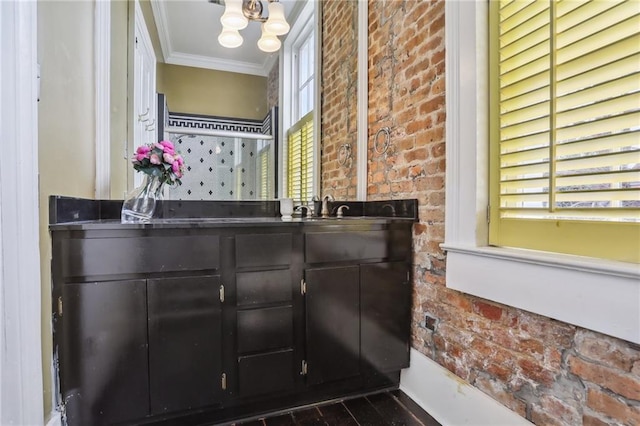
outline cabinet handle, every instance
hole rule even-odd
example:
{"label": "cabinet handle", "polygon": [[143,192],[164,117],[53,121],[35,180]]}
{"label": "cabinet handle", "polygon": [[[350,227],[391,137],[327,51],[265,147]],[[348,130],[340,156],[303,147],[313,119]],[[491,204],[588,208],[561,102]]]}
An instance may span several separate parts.
{"label": "cabinet handle", "polygon": [[301,370],[300,375],[307,375],[308,370],[307,363],[305,360],[302,360],[301,366]]}
{"label": "cabinet handle", "polygon": [[226,390],[227,386],[227,381],[226,374],[224,373],[222,373],[221,380],[221,386],[222,390]]}
{"label": "cabinet handle", "polygon": [[301,295],[305,295],[306,293],[306,283],[304,279],[302,279],[300,283],[300,287]]}
{"label": "cabinet handle", "polygon": [[59,298],[58,296],[57,304],[58,316],[60,316],[60,318],[63,314],[63,303],[61,295]]}
{"label": "cabinet handle", "polygon": [[219,296],[221,304],[222,303],[225,301],[225,292],[224,285],[220,285],[219,292]]}

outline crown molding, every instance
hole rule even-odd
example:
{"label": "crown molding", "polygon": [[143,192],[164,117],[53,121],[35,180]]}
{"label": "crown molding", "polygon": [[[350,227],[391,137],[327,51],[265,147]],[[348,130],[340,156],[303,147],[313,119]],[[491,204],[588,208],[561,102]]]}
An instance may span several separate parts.
{"label": "crown molding", "polygon": [[221,60],[209,57],[179,53],[175,52],[168,56],[165,56],[165,62],[170,64],[194,67],[225,71],[266,77],[269,71],[262,65],[247,62],[226,60]]}
{"label": "crown molding", "polygon": [[168,33],[167,13],[164,1],[152,0],[150,2],[160,42],[162,54],[165,60],[172,55],[173,50]]}

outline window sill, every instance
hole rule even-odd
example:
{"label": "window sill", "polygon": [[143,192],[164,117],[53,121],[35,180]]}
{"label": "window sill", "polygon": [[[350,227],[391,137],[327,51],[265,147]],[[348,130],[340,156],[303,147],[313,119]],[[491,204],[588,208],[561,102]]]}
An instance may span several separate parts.
{"label": "window sill", "polygon": [[640,343],[640,265],[567,255],[527,250],[490,247],[477,247],[468,245],[444,243],[441,247],[447,251],[447,287],[466,293],[545,316],[636,343]]}

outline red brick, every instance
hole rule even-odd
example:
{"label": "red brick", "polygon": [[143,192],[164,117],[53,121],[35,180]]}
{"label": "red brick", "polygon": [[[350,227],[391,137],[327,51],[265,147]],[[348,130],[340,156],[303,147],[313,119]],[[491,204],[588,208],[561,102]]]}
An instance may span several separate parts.
{"label": "red brick", "polygon": [[427,149],[425,148],[417,148],[409,151],[405,151],[403,155],[405,161],[409,163],[415,161],[422,161],[426,159],[428,155]]}
{"label": "red brick", "polygon": [[474,311],[488,319],[493,320],[498,320],[502,317],[503,309],[497,306],[490,304],[478,300],[473,302]]}
{"label": "red brick", "polygon": [[640,351],[633,349],[623,342],[619,340],[593,332],[583,330],[576,333],[575,342],[576,351],[583,357],[626,372],[630,372],[635,361],[640,360]]}
{"label": "red brick", "polygon": [[570,356],[568,360],[569,361],[570,371],[584,380],[601,386],[629,399],[640,400],[640,377],[622,373],[618,370],[583,360],[574,356]]}
{"label": "red brick", "polygon": [[582,426],[609,426],[609,423],[601,420],[591,415],[585,414],[583,417],[582,422]]}
{"label": "red brick", "polygon": [[590,388],[587,392],[587,406],[595,411],[603,414],[615,420],[621,424],[632,425],[640,425],[640,406],[636,405],[633,406],[626,403],[620,399],[597,389]]}
{"label": "red brick", "polygon": [[555,419],[562,422],[562,424],[569,424],[567,425],[579,424],[581,419],[581,413],[577,406],[579,401],[573,400],[569,400],[566,402],[552,395],[543,395],[540,399],[540,405],[546,413]]}
{"label": "red brick", "polygon": [[520,368],[523,376],[543,385],[549,386],[553,383],[555,379],[554,374],[552,371],[546,369],[536,361],[532,359],[527,357],[523,357],[518,360],[517,364]]}

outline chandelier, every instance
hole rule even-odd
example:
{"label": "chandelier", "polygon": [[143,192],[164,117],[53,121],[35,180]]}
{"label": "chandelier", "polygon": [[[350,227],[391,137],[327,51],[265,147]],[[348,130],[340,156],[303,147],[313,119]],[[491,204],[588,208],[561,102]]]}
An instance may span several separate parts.
{"label": "chandelier", "polygon": [[218,40],[221,45],[228,48],[236,48],[243,44],[243,38],[239,31],[247,27],[249,21],[257,21],[261,23],[261,37],[257,43],[259,49],[265,52],[276,52],[281,46],[281,42],[277,37],[288,33],[290,27],[285,18],[283,5],[276,0],[268,0],[268,17],[263,16],[263,7],[262,0],[224,0],[225,10],[220,20],[222,24],[222,31],[218,37]]}

